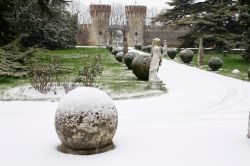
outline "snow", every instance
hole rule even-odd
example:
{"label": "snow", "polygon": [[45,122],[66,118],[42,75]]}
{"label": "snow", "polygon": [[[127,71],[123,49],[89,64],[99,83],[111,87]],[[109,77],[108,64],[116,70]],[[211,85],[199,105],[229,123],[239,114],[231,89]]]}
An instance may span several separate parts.
{"label": "snow", "polygon": [[77,166],[83,165],[94,166],[98,165],[107,166],[115,165],[124,166],[167,166],[165,165],[178,166],[249,166],[250,160],[250,140],[246,137],[248,129],[248,119],[250,108],[250,83],[223,76],[170,61],[163,60],[162,66],[159,72],[159,77],[166,83],[168,90],[167,94],[155,97],[140,99],[114,101],[119,115],[119,120],[117,132],[114,138],[114,142],[116,149],[105,153],[89,156],[83,156],[67,155],[59,152],[55,149],[60,143],[54,128],[54,119],[56,108],[58,103],[46,102],[0,102],[0,145],[1,149],[0,154],[0,165],[20,166],[24,165],[29,166],[37,165],[35,166],[53,165],[68,166],[72,165]]}
{"label": "snow", "polygon": [[[85,107],[93,107],[95,108],[105,106],[109,106],[114,105],[113,101],[112,100],[105,92],[100,90],[96,88],[90,87],[79,87],[75,89],[69,92],[69,93],[62,97],[58,105],[58,109],[61,110],[75,110],[80,111]],[[94,109],[89,109],[92,110]]]}
{"label": "snow", "polygon": [[[0,90],[0,100],[7,101],[53,101],[51,102],[59,101],[61,97],[65,95],[65,91],[63,87],[61,86],[53,86],[52,90],[47,93],[48,94],[43,94],[34,89],[31,85],[24,85],[4,90]],[[116,100],[127,99],[136,98],[140,98],[146,96],[154,96],[162,94],[166,92],[159,90],[155,90],[139,91],[131,93],[132,92],[125,92],[115,93],[105,88],[105,92],[110,94],[110,97]]]}

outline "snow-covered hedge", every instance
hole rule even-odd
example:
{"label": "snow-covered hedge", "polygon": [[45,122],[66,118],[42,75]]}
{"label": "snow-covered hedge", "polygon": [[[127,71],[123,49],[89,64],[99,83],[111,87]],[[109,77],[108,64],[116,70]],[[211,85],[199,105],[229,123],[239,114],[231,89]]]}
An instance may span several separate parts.
{"label": "snow-covered hedge", "polygon": [[124,53],[122,52],[118,52],[116,55],[116,60],[120,62],[123,62]]}
{"label": "snow-covered hedge", "polygon": [[112,50],[112,54],[116,56],[116,55],[118,52],[122,52],[122,48],[121,47],[117,47],[119,48],[114,48],[116,49]]}
{"label": "snow-covered hedge", "polygon": [[129,69],[131,70],[132,68],[132,62],[135,57],[139,55],[138,53],[134,52],[128,52],[124,57],[124,62],[128,68]]}
{"label": "snow-covered hedge", "polygon": [[132,64],[132,68],[133,72],[139,80],[148,80],[149,75],[149,71],[151,59],[151,56],[146,54],[144,54],[139,56],[138,56],[133,59]]}
{"label": "snow-covered hedge", "polygon": [[192,50],[188,49],[185,49],[181,51],[180,54],[180,59],[185,63],[190,63],[193,59],[194,54]]}
{"label": "snow-covered hedge", "polygon": [[211,59],[210,57],[208,64],[210,68],[214,71],[218,70],[219,69],[223,66],[223,60],[217,57],[212,57]]}
{"label": "snow-covered hedge", "polygon": [[176,57],[177,53],[177,49],[175,48],[168,48],[167,52],[168,56],[170,59],[174,59]]}
{"label": "snow-covered hedge", "polygon": [[106,49],[110,51],[108,52],[112,52],[112,45],[108,45],[107,44]]}

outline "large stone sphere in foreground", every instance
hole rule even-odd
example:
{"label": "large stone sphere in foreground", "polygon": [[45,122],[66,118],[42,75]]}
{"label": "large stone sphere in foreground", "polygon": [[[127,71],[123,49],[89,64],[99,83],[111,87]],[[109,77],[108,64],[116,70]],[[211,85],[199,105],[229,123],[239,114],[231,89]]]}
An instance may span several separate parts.
{"label": "large stone sphere in foreground", "polygon": [[59,137],[62,142],[62,146],[67,149],[78,150],[92,150],[98,152],[98,149],[101,149],[111,145],[113,145],[112,140],[117,128],[118,121],[118,117],[116,109],[114,104],[111,98],[107,94],[100,90],[96,88],[86,87],[80,87],[82,88],[77,88],[70,92],[61,99],[58,105],[56,113],[55,121],[55,125],[56,131]]}

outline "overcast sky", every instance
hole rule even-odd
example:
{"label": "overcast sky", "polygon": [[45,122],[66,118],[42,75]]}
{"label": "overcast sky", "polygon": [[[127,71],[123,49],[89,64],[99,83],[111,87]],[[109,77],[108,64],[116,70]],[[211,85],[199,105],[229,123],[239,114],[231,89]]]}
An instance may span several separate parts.
{"label": "overcast sky", "polygon": [[[168,0],[136,0],[137,1],[137,5],[144,5],[150,8],[152,7],[156,7],[160,9],[165,8],[167,7],[166,2],[166,1],[170,1]],[[101,0],[101,3],[104,4],[112,4],[113,2],[117,3],[121,3],[127,5],[135,5],[135,0],[105,0]],[[79,0],[83,4],[87,5],[92,4],[96,4],[100,3],[100,0]],[[77,0],[75,0],[77,1],[79,1]]]}

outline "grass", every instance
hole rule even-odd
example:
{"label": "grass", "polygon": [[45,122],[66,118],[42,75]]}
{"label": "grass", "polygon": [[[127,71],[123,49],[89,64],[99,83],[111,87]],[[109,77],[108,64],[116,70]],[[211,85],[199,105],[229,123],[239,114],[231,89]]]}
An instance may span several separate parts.
{"label": "grass", "polygon": [[[93,57],[100,54],[101,60],[100,62],[104,69],[102,75],[98,79],[97,86],[109,93],[109,94],[118,96],[124,94],[141,93],[147,91],[153,91],[146,88],[148,84],[147,81],[141,81],[137,80],[136,76],[133,74],[131,70],[127,70],[125,64],[117,62],[113,55],[105,49],[101,48],[73,48],[71,49],[55,50],[42,52],[38,57],[40,60],[48,63],[52,57],[59,57],[61,67],[66,68],[70,68],[72,72],[65,74],[61,74],[61,79],[65,80],[74,80],[77,74],[79,69],[83,67],[84,62],[83,56],[88,55],[91,57]],[[4,88],[12,87],[20,85],[29,83],[29,79],[8,79],[1,82],[0,85],[1,89]]]}
{"label": "grass", "polygon": [[[207,65],[210,58],[213,57],[218,57],[222,59],[224,63],[223,62],[223,67],[218,71],[216,71],[216,73],[227,76],[235,78],[242,80],[248,80],[248,76],[247,74],[248,70],[250,67],[250,63],[247,62],[243,60],[243,59],[241,56],[241,52],[239,51],[233,51],[226,53],[226,56],[224,56],[224,53],[220,51],[208,50],[206,50],[205,53],[205,65],[201,67],[202,69],[206,70],[210,70],[209,66]],[[197,51],[194,51],[194,56],[193,61],[189,64],[192,66],[198,67],[197,66],[197,61],[198,55]],[[235,69],[236,69],[240,70],[241,74],[238,76],[233,75],[231,71]],[[177,54],[176,61],[177,59],[177,61],[182,63],[182,62]]]}

